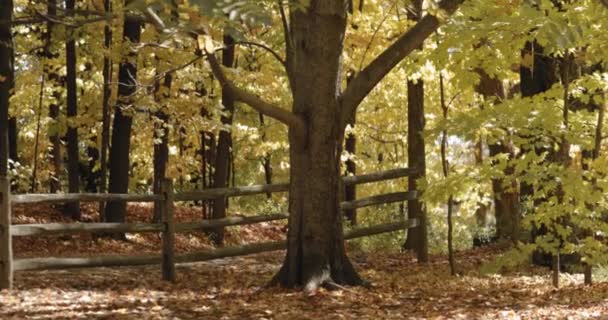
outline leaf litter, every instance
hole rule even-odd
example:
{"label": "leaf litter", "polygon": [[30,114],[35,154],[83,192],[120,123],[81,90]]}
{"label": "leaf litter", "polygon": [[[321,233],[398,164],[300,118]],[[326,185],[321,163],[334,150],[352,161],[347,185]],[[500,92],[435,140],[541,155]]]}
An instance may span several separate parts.
{"label": "leaf litter", "polygon": [[[371,289],[357,287],[331,291],[321,289],[311,296],[299,291],[264,287],[281,265],[283,253],[279,252],[177,265],[177,283],[161,281],[160,266],[125,267],[15,272],[15,289],[0,291],[0,319],[307,319],[584,319],[608,317],[608,283],[600,283],[585,287],[582,283],[582,275],[563,275],[561,289],[552,288],[548,269],[527,266],[498,275],[482,275],[479,271],[482,264],[502,253],[498,246],[458,252],[459,270],[466,270],[459,276],[451,277],[446,256],[432,256],[428,264],[418,264],[412,254],[393,252],[363,252],[351,247],[348,253],[363,277],[374,285]],[[14,248],[17,257],[49,256],[88,256],[108,254],[141,254],[145,252],[159,252],[160,240],[155,234],[142,234],[125,242],[82,235],[59,237],[15,238]],[[227,229],[227,244],[236,244],[280,239],[283,235],[283,223],[268,223]],[[14,223],[69,222],[50,207],[40,206],[26,212],[22,207],[15,210]],[[202,232],[178,236],[175,250],[182,252],[212,249],[211,245]],[[147,221],[152,207],[137,204],[129,207],[129,221]],[[192,208],[180,208],[176,213],[176,220],[181,222],[198,220],[201,213]],[[87,220],[95,221],[95,209],[82,206]]]}

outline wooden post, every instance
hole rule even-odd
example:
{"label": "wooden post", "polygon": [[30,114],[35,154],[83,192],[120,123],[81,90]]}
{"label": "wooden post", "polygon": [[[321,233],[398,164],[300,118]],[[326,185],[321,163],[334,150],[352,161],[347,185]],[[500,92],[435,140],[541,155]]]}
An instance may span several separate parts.
{"label": "wooden post", "polygon": [[552,255],[552,283],[555,288],[559,288],[559,283],[560,263],[560,255],[559,250],[557,253]]}
{"label": "wooden post", "polygon": [[11,220],[10,195],[10,183],[8,177],[0,177],[0,289],[11,289],[13,281],[13,265],[12,242],[12,237],[10,232]]}
{"label": "wooden post", "polygon": [[164,196],[164,200],[160,202],[161,223],[164,223],[164,231],[162,234],[162,276],[163,280],[174,282],[175,278],[174,240],[175,229],[174,218],[174,197],[172,180],[168,179],[163,179],[160,190],[162,195]]}
{"label": "wooden post", "polygon": [[590,264],[586,263],[584,265],[584,284],[587,285],[591,285],[592,283],[592,267]]}

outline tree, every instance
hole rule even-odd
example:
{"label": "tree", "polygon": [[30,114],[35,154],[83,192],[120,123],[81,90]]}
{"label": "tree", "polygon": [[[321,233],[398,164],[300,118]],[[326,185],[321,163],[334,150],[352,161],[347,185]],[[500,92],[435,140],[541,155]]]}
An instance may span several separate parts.
{"label": "tree", "polygon": [[[227,187],[229,174],[231,166],[232,140],[231,131],[225,130],[221,130],[219,134],[217,145],[217,150],[215,158],[213,182],[214,188],[223,188]],[[235,99],[232,90],[222,90],[222,103],[226,114],[221,117],[221,121],[223,125],[228,126],[232,125]],[[229,35],[225,35],[223,41],[226,48],[222,53],[222,63],[225,67],[232,68],[235,62],[235,42]],[[213,200],[212,219],[220,219],[226,217],[226,210],[227,198],[218,198]],[[220,227],[210,231],[210,239],[217,245],[223,245],[224,237],[224,228]]]}
{"label": "tree", "polygon": [[[223,89],[232,91],[236,99],[289,126],[290,158],[290,189],[289,200],[290,210],[287,252],[283,265],[272,282],[288,287],[303,286],[308,290],[314,290],[321,285],[334,283],[352,285],[365,284],[346,255],[342,230],[342,215],[339,207],[340,157],[345,127],[356,111],[360,103],[383,78],[392,69],[440,26],[440,20],[432,14],[425,15],[417,24],[402,35],[357,75],[343,92],[341,75],[343,42],[347,20],[347,0],[312,0],[306,8],[290,10],[289,16],[282,14],[285,33],[286,53],[285,64],[293,99],[291,112],[264,101],[252,94],[234,85],[225,75],[215,57],[210,53],[208,60]],[[462,1],[448,0],[440,2],[440,8],[448,14],[453,13]]]}
{"label": "tree", "polygon": [[[133,96],[137,89],[137,54],[132,52],[119,64],[118,83],[118,102],[115,107],[109,161],[109,186],[108,191],[111,193],[126,193],[128,190],[130,161],[129,155],[130,151],[130,143],[132,124],[133,119],[130,114],[133,110]],[[126,203],[122,202],[111,202],[106,205],[105,212],[105,219],[109,222],[124,222],[126,214]],[[124,36],[130,45],[137,44],[140,39],[141,28],[139,22],[132,19],[125,19],[123,27],[123,32]],[[125,4],[130,4],[129,0]]]}
{"label": "tree", "polygon": [[[165,110],[161,110],[164,106],[161,105],[157,111],[153,114],[155,125],[154,139],[159,141],[155,141],[154,146],[153,164],[154,168],[154,174],[153,189],[155,193],[160,193],[162,188],[162,182],[166,177],[166,170],[169,154],[168,146],[169,142],[169,117]],[[155,91],[155,98],[157,101],[162,103],[170,94],[172,79],[172,74],[165,74],[162,85],[158,79],[157,81]],[[161,221],[160,210],[159,212],[160,207],[155,207],[154,218],[152,219],[156,222]]]}
{"label": "tree", "polygon": [[8,170],[9,141],[8,137],[9,107],[9,100],[14,79],[13,58],[12,22],[13,6],[12,0],[1,0],[0,5],[3,9],[0,12],[0,178],[7,178]]}
{"label": "tree", "polygon": [[[514,172],[513,166],[509,165],[504,170],[505,177],[511,177],[511,184],[505,185],[505,179],[498,177],[492,178],[492,188],[494,195],[494,206],[496,222],[496,234],[499,239],[507,239],[516,242],[519,236],[519,227],[521,218],[519,210],[519,196],[516,181],[513,176]],[[480,77],[480,82],[475,90],[482,95],[488,104],[494,103],[498,104],[506,98],[505,90],[501,80],[490,76],[483,70],[477,70]],[[506,155],[509,160],[513,159],[515,154],[507,131],[504,137],[488,144],[490,157],[494,159],[501,155]],[[495,160],[493,165],[499,165]]]}
{"label": "tree", "polygon": [[[50,193],[61,191],[61,176],[64,170],[61,144],[59,116],[60,116],[60,105],[62,98],[61,92],[57,88],[62,87],[61,82],[61,77],[59,73],[59,67],[53,60],[57,58],[58,54],[53,44],[54,34],[56,29],[56,25],[52,20],[48,20],[46,24],[46,32],[44,35],[44,59],[45,76],[52,89],[52,100],[49,104],[49,116],[53,122],[49,129],[49,136],[51,147],[49,154],[50,159],[53,165],[53,170],[49,179]],[[54,0],[48,0],[47,5],[47,15],[52,16],[57,14],[58,1]]]}
{"label": "tree", "polygon": [[[99,159],[100,157],[99,190],[100,193],[105,193],[107,186],[107,156],[110,139],[110,100],[112,92],[112,88],[111,84],[112,78],[112,62],[110,58],[110,52],[112,41],[112,27],[107,23],[104,27],[104,45],[103,74],[103,86],[102,115],[101,120],[102,124],[101,141]],[[112,8],[112,0],[104,0],[104,11],[109,14],[111,14]],[[101,221],[105,221],[105,203],[100,201],[99,209]]]}
{"label": "tree", "polygon": [[[76,48],[76,44],[73,32],[69,32],[66,44],[66,87],[67,91],[66,110],[68,121],[68,127],[66,135],[67,145],[68,171],[68,189],[70,193],[78,193],[80,190],[79,157],[78,135],[77,122],[77,111],[78,101],[76,79],[77,81],[76,67],[77,63]],[[72,202],[65,205],[65,214],[75,219],[80,219],[80,202]],[[72,12],[75,8],[75,0],[66,0],[65,4],[67,12]]]}
{"label": "tree", "polygon": [[[410,167],[416,168],[416,172],[408,177],[408,190],[413,191],[417,190],[417,180],[426,176],[426,159],[425,144],[423,133],[425,126],[424,97],[424,82],[420,79],[416,81],[410,79],[407,81],[408,101],[408,133],[407,137],[408,147],[408,163]],[[420,262],[426,262],[428,259],[428,242],[426,228],[426,214],[425,209],[420,199],[408,200],[408,217],[412,218],[416,218],[420,220],[421,226],[408,231],[406,241],[403,245],[403,249],[415,249]],[[415,0],[409,15],[409,19],[415,21],[420,21],[422,14],[422,0]]]}

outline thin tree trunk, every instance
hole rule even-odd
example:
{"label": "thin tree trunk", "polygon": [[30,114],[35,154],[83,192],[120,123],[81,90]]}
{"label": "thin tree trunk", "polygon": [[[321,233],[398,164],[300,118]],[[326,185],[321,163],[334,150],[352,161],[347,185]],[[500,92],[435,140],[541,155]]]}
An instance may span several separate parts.
{"label": "thin tree trunk", "polygon": [[[80,168],[87,171],[86,178],[86,184],[84,187],[85,191],[91,193],[97,193],[100,182],[99,183],[100,176],[100,172],[98,168],[95,167],[100,160],[100,152],[98,148],[94,146],[88,146],[87,148],[88,164],[86,168]],[[96,141],[95,137],[91,137],[91,143],[94,145]]]}
{"label": "thin tree trunk", "polygon": [[[594,161],[599,158],[601,151],[601,146],[603,134],[603,125],[605,114],[606,105],[598,105],[598,114],[595,134],[594,141],[594,147],[591,158]],[[584,282],[587,286],[592,284],[592,265],[589,263],[584,263]],[[586,230],[586,236],[590,237],[594,237],[594,230]],[[593,177],[592,184],[597,189],[597,179]],[[589,165],[583,162],[583,169],[588,170]],[[592,208],[596,208],[595,204],[589,206]]]}
{"label": "thin tree trunk", "polygon": [[[200,173],[202,182],[200,187],[203,189],[210,188],[213,184],[213,165],[215,162],[214,156],[215,148],[215,137],[211,132],[204,130],[200,130],[201,142],[201,150],[199,151],[201,156],[201,171]],[[212,201],[207,200],[203,200],[201,204],[202,206],[202,213],[203,219],[211,219],[212,215]],[[209,115],[204,105],[201,109],[201,117],[205,119],[209,118]],[[207,92],[203,85],[198,89],[200,96],[206,96]]]}
{"label": "thin tree trunk", "polygon": [[[68,173],[68,189],[70,193],[80,193],[79,157],[78,134],[76,121],[77,115],[77,98],[76,69],[77,59],[76,46],[73,32],[69,32],[66,44],[66,71],[67,69],[66,79],[67,99],[66,110],[68,121],[68,127],[66,135],[67,145]],[[76,220],[80,220],[81,216],[80,211],[80,202],[70,202],[65,205],[64,214]],[[73,11],[75,7],[75,0],[66,0],[65,5],[68,12]]]}
{"label": "thin tree trunk", "polygon": [[38,105],[36,125],[36,129],[34,146],[33,155],[33,164],[31,180],[30,187],[30,192],[33,193],[37,191],[37,186],[38,154],[40,142],[40,138],[41,120],[42,115],[43,101],[45,82],[45,77],[46,73],[44,71],[41,76],[39,94],[38,101]]}
{"label": "thin tree trunk", "polygon": [[[232,140],[231,131],[222,130],[219,134],[217,149],[216,161],[214,166],[215,170],[213,181],[214,188],[222,188],[227,186],[230,167],[230,157]],[[227,115],[221,117],[221,122],[225,125],[231,125],[232,123],[234,108],[234,95],[229,91],[222,91],[222,101]],[[234,46],[234,41],[231,37],[226,35],[224,38],[224,44],[226,47],[222,54],[222,64],[231,69],[234,65],[234,57],[235,53]],[[219,198],[214,200],[212,216],[213,219],[220,219],[226,217],[226,198]],[[210,231],[209,236],[215,245],[219,246],[223,245],[224,237],[224,228],[221,227]]]}
{"label": "thin tree trunk", "polygon": [[[212,187],[213,183],[213,176],[214,172],[213,165],[215,162],[214,152],[215,150],[215,136],[210,132],[205,131],[201,131],[202,148],[201,152],[202,158],[201,165],[201,169],[202,183],[201,188],[204,189]],[[207,200],[203,200],[202,204],[203,214],[203,219],[211,219],[213,207],[212,206],[212,201]]]}
{"label": "thin tree trunk", "polygon": [[[60,179],[63,171],[63,158],[61,148],[61,141],[59,131],[58,119],[60,112],[61,93],[56,88],[61,86],[61,80],[58,72],[58,68],[48,61],[57,57],[57,53],[53,52],[52,45],[52,34],[55,26],[51,20],[47,20],[47,28],[45,36],[45,71],[49,84],[53,89],[53,100],[49,106],[49,116],[52,120],[49,130],[50,132],[49,136],[51,147],[49,154],[53,169],[50,178],[49,185],[51,194],[61,191],[61,183]],[[54,16],[57,12],[57,0],[49,0],[47,4],[47,12],[49,16]]]}
{"label": "thin tree trunk", "polygon": [[[424,178],[426,174],[425,145],[423,134],[425,125],[424,102],[424,85],[421,79],[416,82],[408,80],[407,84],[408,90],[408,160],[409,166],[414,168],[418,171],[408,177],[408,191],[415,191],[417,188],[416,183],[418,179]],[[408,201],[408,217],[419,219],[420,227],[409,229],[403,248],[407,250],[415,250],[419,261],[423,263],[428,261],[428,253],[427,222],[425,209],[422,202],[418,199]],[[415,0],[412,7],[413,9],[409,16],[409,19],[418,21],[422,14],[422,0]]]}
{"label": "thin tree trunk", "polygon": [[[169,138],[169,128],[168,123],[169,117],[164,110],[158,110],[155,114],[156,119],[154,136],[155,140],[160,139],[160,143],[154,143],[154,150],[153,162],[154,166],[154,175],[153,188],[155,193],[161,192],[163,182],[166,175],[166,170],[169,154],[168,148]],[[171,88],[172,78],[171,74],[166,74],[164,78],[162,86],[165,87],[161,90],[160,88],[161,84],[158,84],[157,90],[165,91],[167,92],[161,95],[157,91],[156,96],[159,103],[170,97],[169,92]],[[157,223],[161,218],[161,214],[160,210],[155,210],[153,220]]]}
{"label": "thin tree trunk", "polygon": [[[115,109],[109,160],[109,193],[127,193],[128,191],[130,164],[130,143],[132,124],[132,118],[127,109],[131,107],[133,97],[137,88],[137,57],[136,53],[130,53],[127,59],[120,64],[118,78],[119,83],[118,88],[118,103]],[[105,218],[107,222],[124,222],[126,215],[126,202],[111,202],[106,205],[105,212]],[[125,20],[123,33],[126,39],[133,45],[139,43],[141,30],[139,22],[129,20]],[[127,6],[131,1],[126,1]],[[117,237],[123,238],[124,234]]]}
{"label": "thin tree trunk", "polygon": [[[348,158],[345,163],[346,171],[346,175],[356,175],[356,164],[352,157],[356,152],[356,148],[357,140],[356,136],[352,131],[346,135],[345,144],[345,151],[348,152],[351,157]],[[356,184],[344,186],[344,201],[352,201],[356,199]],[[353,226],[357,224],[357,209],[349,209],[343,211],[346,218],[349,222]],[[349,125],[353,130],[356,123],[356,113],[349,122]],[[348,84],[352,79],[352,74],[346,78]]]}
{"label": "thin tree trunk", "polygon": [[[569,112],[571,107],[570,103],[569,90],[571,80],[573,75],[571,71],[574,65],[574,56],[571,54],[567,54],[560,60],[561,64],[561,78],[564,89],[563,90],[563,99],[564,103],[563,110],[563,127],[565,132],[569,132]],[[553,225],[553,234],[556,239],[559,239],[559,246],[557,249],[557,254],[554,255],[552,259],[553,267],[553,284],[557,289],[559,286],[559,279],[561,252],[563,248],[563,243],[568,239],[563,239],[558,230],[557,226]],[[569,156],[570,144],[567,138],[567,134],[564,133],[561,138],[559,149],[552,160],[560,164],[565,170],[570,164],[571,160]],[[564,203],[564,192],[562,183],[559,181],[556,192],[559,205]],[[561,217],[553,223],[558,224],[562,227],[567,223],[568,217]]]}
{"label": "thin tree trunk", "polygon": [[[267,184],[272,184],[272,177],[273,173],[271,163],[271,157],[270,152],[267,152],[264,156],[262,160],[262,165],[263,163],[265,182]],[[259,113],[260,129],[261,127],[262,133],[261,138],[264,143],[266,140],[265,125],[265,121],[263,113]],[[272,193],[267,193],[266,195],[268,199],[272,199]]]}
{"label": "thin tree trunk", "polygon": [[[447,220],[448,232],[447,236],[448,252],[448,257],[451,275],[456,275],[456,271],[454,254],[453,243],[453,207],[454,203],[452,194],[450,194],[447,201]],[[448,133],[447,129],[442,130],[441,145],[441,153],[442,169],[444,177],[447,179],[449,175],[449,164],[447,159],[448,137]],[[443,74],[440,73],[439,77],[440,83],[440,101],[444,120],[447,121],[448,117],[449,106],[446,104],[444,82]]]}
{"label": "thin tree trunk", "polygon": [[[480,230],[486,227],[486,225],[489,206],[481,201],[477,203],[477,207],[475,211],[475,217],[477,226]],[[475,164],[478,166],[482,166],[484,161],[484,143],[483,138],[484,137],[480,136],[477,142],[474,146]],[[482,198],[484,197],[484,193],[481,191],[479,191],[479,197]]]}
{"label": "thin tree trunk", "polygon": [[[110,110],[110,101],[112,93],[112,62],[110,58],[110,53],[112,41],[112,27],[108,22],[104,28],[104,45],[103,74],[103,91],[102,114],[102,127],[100,153],[99,157],[100,159],[99,184],[98,188],[100,193],[105,193],[107,189],[107,171],[108,173],[107,156],[110,139],[110,123],[111,119]],[[100,221],[106,221],[105,214],[105,202],[100,202],[99,205]],[[111,14],[112,10],[112,0],[104,0],[104,9],[107,14]]]}
{"label": "thin tree trunk", "polygon": [[9,124],[9,101],[14,80],[14,71],[13,60],[14,54],[12,36],[12,24],[13,4],[12,0],[0,0],[0,5],[3,9],[0,12],[0,21],[5,21],[0,26],[0,75],[3,79],[0,83],[0,178],[6,178],[8,174],[9,142],[9,134],[8,130]]}
{"label": "thin tree trunk", "polygon": [[[10,117],[8,123],[8,131],[9,159],[14,163],[19,161],[18,150],[18,134],[17,117]],[[10,90],[14,90],[14,86],[11,86]]]}

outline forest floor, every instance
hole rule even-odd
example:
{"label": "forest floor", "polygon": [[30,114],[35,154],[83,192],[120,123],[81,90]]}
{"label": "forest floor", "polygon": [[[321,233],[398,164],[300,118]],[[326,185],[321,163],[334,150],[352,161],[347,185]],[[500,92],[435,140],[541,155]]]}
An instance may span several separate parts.
{"label": "forest floor", "polygon": [[[14,291],[0,291],[0,319],[63,319],[67,318],[106,319],[493,319],[569,319],[608,318],[608,282],[583,287],[581,275],[562,274],[562,288],[552,288],[548,269],[526,267],[499,275],[482,275],[479,271],[481,265],[499,255],[502,250],[493,246],[479,249],[459,252],[456,259],[460,270],[467,270],[461,276],[451,276],[445,256],[432,256],[428,264],[420,266],[412,255],[395,252],[365,252],[350,250],[349,254],[363,277],[373,284],[373,288],[349,288],[333,291],[320,290],[311,295],[298,291],[264,287],[279,267],[284,254],[280,252],[178,265],[176,284],[161,281],[160,266],[80,269],[61,271],[32,271],[16,272]],[[127,242],[107,239],[94,239],[80,235],[67,237],[15,238],[14,248],[16,257],[51,256],[77,256],[158,252],[159,240],[156,235],[129,236]],[[283,233],[283,226],[278,222],[227,229],[228,244],[280,239]],[[14,223],[29,223],[66,220],[51,208],[42,207],[15,210]],[[207,249],[211,247],[202,234],[179,235],[176,244],[178,251]],[[150,216],[150,207],[135,205],[129,208],[129,220],[144,221]],[[177,211],[177,220],[190,221],[196,217],[195,209],[184,208]],[[95,220],[93,208],[85,208],[85,219]]]}

